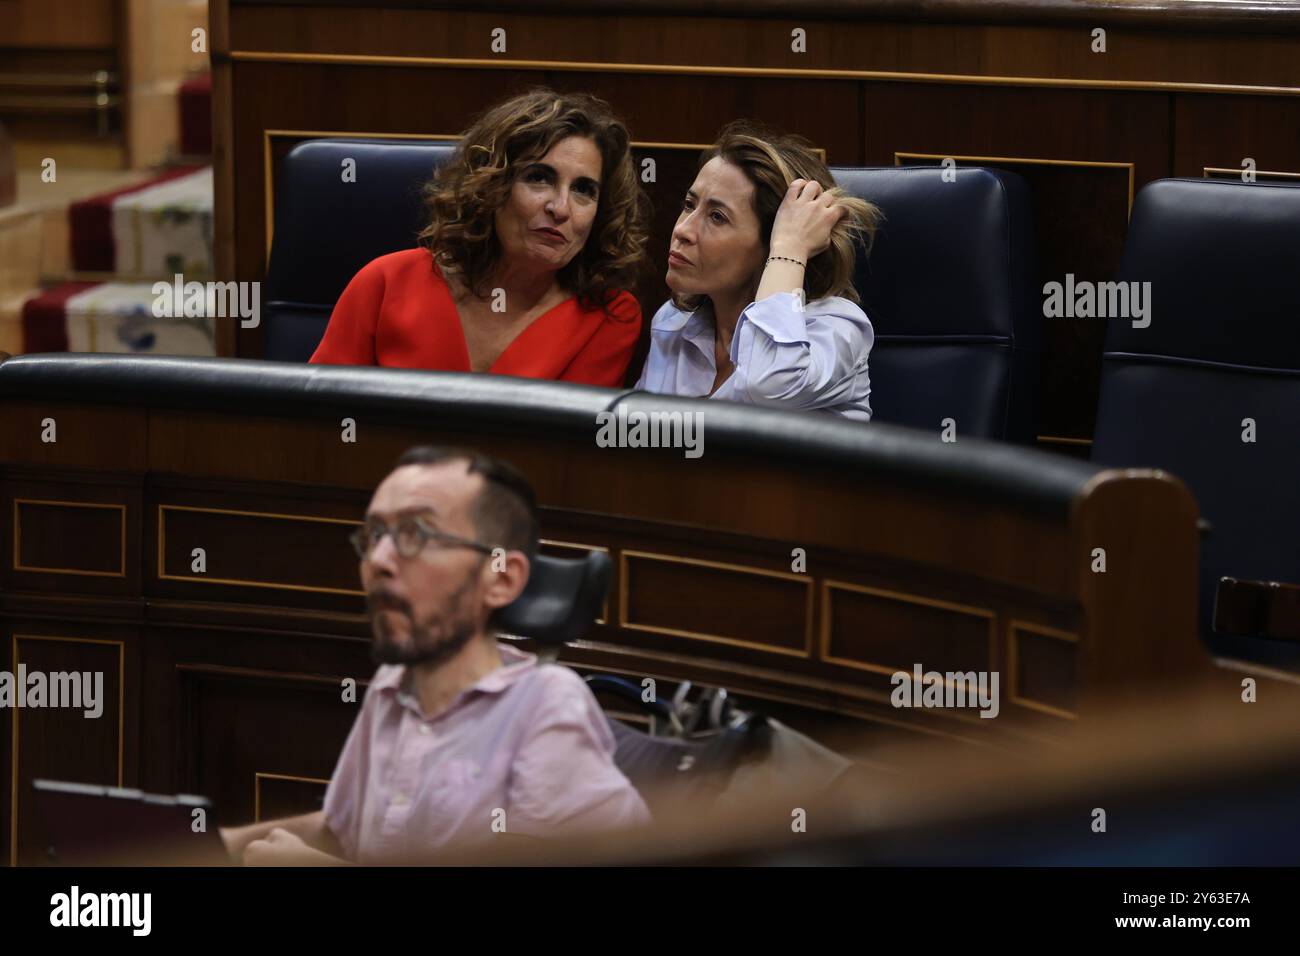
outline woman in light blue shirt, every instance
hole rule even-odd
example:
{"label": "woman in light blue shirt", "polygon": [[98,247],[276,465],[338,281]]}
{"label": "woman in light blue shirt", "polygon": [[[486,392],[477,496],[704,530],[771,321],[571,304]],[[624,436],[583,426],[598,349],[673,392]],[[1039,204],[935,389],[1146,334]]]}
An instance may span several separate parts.
{"label": "woman in light blue shirt", "polygon": [[651,392],[722,399],[778,407],[825,410],[865,422],[870,416],[867,360],[875,336],[851,282],[857,245],[867,252],[881,216],[878,208],[837,188],[825,164],[803,138],[779,134],[744,120],[729,124],[702,157],[702,165],[687,195],[672,236],[666,282],[674,294],[652,319],[650,351],[637,387]]}

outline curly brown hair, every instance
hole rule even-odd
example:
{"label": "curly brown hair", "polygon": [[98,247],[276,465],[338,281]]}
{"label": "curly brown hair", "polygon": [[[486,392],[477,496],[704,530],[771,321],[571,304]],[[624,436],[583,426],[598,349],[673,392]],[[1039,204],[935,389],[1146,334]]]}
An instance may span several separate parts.
{"label": "curly brown hair", "polygon": [[430,223],[419,235],[420,245],[430,250],[438,264],[457,269],[475,295],[485,297],[485,283],[502,255],[495,231],[494,214],[507,200],[518,172],[543,156],[558,142],[573,135],[592,139],[602,156],[602,179],[596,216],[583,249],[557,274],[558,282],[587,308],[604,307],[617,291],[634,288],[645,263],[650,204],[635,172],[628,131],[605,101],[587,94],[558,93],[548,88],[536,88],[487,109],[465,133],[453,157],[422,189]]}
{"label": "curly brown hair", "polygon": [[[857,249],[868,256],[877,229],[884,218],[880,208],[839,188],[826,165],[809,141],[797,135],[782,133],[754,120],[735,120],[723,127],[713,144],[701,153],[699,168],[717,156],[739,168],[754,186],[753,207],[758,219],[760,236],[765,247],[769,242],[776,215],[793,179],[814,180],[847,211],[832,229],[829,246],[806,265],[804,284],[808,301],[839,295],[856,303],[861,300],[852,282]],[[704,296],[673,295],[672,300],[679,309],[691,312],[702,304]]]}

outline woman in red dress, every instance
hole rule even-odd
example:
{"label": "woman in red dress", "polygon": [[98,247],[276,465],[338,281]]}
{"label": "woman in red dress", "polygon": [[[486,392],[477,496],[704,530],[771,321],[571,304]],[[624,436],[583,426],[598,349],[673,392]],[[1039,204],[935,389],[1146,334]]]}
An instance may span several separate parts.
{"label": "woman in red dress", "polygon": [[629,291],[644,260],[648,204],[633,166],[627,130],[599,98],[537,89],[491,108],[466,132],[455,155],[423,190],[430,217],[417,248],[378,257],[360,270],[339,298],[312,362],[483,372],[611,386],[621,385],[641,330],[641,309]]}

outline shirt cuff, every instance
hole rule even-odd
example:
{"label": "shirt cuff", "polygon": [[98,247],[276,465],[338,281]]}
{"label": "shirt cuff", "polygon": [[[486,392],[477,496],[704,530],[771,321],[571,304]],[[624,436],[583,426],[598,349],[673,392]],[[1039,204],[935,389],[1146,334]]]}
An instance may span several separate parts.
{"label": "shirt cuff", "polygon": [[[742,311],[741,322],[747,321],[777,344],[810,344],[807,328],[806,305],[800,296],[787,292],[773,294],[749,305]],[[736,360],[736,347],[739,340],[739,322],[738,329],[732,341],[732,362]]]}

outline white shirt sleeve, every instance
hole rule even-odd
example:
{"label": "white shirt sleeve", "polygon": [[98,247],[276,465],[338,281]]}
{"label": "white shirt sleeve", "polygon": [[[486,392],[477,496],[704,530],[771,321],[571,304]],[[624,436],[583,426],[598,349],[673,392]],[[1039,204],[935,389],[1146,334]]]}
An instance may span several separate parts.
{"label": "white shirt sleeve", "polygon": [[799,297],[787,292],[774,294],[747,306],[740,316],[730,351],[735,368],[737,397],[757,405],[775,405],[805,409],[817,409],[839,405],[854,399],[856,377],[866,372],[868,355],[874,341],[874,333],[866,314],[847,299],[828,298],[803,305]]}

